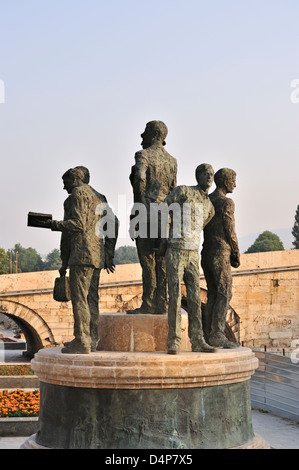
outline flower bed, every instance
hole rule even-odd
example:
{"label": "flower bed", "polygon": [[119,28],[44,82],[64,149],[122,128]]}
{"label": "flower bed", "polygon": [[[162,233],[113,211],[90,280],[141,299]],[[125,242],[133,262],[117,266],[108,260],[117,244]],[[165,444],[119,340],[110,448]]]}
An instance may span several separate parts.
{"label": "flower bed", "polygon": [[9,337],[0,336],[0,342],[16,343],[18,341],[16,341]]}
{"label": "flower bed", "polygon": [[19,389],[11,391],[5,390],[0,392],[0,418],[19,417],[37,417],[39,413],[40,395],[39,390],[24,392],[26,391]]}
{"label": "flower bed", "polygon": [[11,366],[5,365],[0,365],[0,376],[11,376],[34,375],[34,372],[29,364],[26,364],[22,365],[9,365]]}

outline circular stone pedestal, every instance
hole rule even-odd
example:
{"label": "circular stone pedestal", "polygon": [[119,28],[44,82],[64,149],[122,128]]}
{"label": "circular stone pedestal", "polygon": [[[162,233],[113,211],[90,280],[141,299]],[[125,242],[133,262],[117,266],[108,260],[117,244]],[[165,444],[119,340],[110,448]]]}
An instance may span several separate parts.
{"label": "circular stone pedestal", "polygon": [[215,353],[201,353],[183,352],[174,357],[164,352],[133,352],[99,351],[88,355],[62,354],[60,348],[41,349],[32,361],[32,367],[41,382],[41,397],[39,431],[24,443],[23,448],[94,449],[194,449],[267,448],[267,444],[252,432],[249,379],[259,364],[251,349],[241,348],[230,350],[220,350]]}

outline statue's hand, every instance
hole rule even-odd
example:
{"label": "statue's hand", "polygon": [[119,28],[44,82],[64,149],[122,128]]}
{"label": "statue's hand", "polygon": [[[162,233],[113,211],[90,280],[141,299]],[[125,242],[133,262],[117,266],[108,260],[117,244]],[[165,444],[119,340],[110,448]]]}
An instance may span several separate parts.
{"label": "statue's hand", "polygon": [[131,225],[129,229],[129,235],[132,241],[135,241],[138,237],[137,232],[138,228],[138,224],[137,226],[133,226]]}
{"label": "statue's hand", "polygon": [[67,269],[67,267],[63,266],[59,269],[60,277],[65,277]]}
{"label": "statue's hand", "polygon": [[114,273],[115,269],[115,265],[113,261],[113,257],[112,257],[106,253],[105,254],[105,265],[104,267],[108,274],[110,273]]}
{"label": "statue's hand", "polygon": [[239,254],[236,254],[231,256],[231,266],[235,268],[238,268],[240,265],[240,258]]}
{"label": "statue's hand", "polygon": [[106,271],[109,275],[109,273],[114,273],[115,269],[115,265],[113,264],[107,265],[106,263],[105,267]]}
{"label": "statue's hand", "polygon": [[37,223],[39,224],[38,226],[42,228],[47,228],[51,229],[52,227],[52,221],[50,220],[41,220]]}

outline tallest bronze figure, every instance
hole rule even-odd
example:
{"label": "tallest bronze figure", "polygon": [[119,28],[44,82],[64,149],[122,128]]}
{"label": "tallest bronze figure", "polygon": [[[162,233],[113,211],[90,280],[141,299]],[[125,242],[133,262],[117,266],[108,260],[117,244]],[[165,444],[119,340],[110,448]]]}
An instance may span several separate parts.
{"label": "tallest bronze figure", "polygon": [[131,231],[131,237],[135,239],[139,259],[142,269],[143,293],[142,304],[139,308],[126,312],[132,314],[167,314],[167,286],[165,262],[164,256],[159,253],[160,237],[159,217],[151,218],[151,204],[161,204],[177,184],[177,161],[164,148],[168,129],[162,121],[152,121],[146,124],[145,130],[141,136],[143,149],[135,154],[135,164],[132,168],[130,178],[133,189],[135,207],[142,204],[145,209],[145,219],[139,222],[139,230],[142,223],[144,228],[136,236],[132,235],[135,227]]}

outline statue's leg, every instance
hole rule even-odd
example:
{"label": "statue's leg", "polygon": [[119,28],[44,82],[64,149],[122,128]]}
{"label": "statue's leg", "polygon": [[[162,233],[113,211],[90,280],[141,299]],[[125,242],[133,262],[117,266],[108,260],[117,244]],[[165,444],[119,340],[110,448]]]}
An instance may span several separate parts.
{"label": "statue's leg", "polygon": [[62,349],[62,353],[89,353],[91,345],[90,328],[90,312],[87,298],[94,269],[95,268],[83,266],[70,266],[70,286],[74,320],[74,333],[75,339],[63,348]]}
{"label": "statue's leg", "polygon": [[154,313],[153,303],[156,286],[155,254],[154,249],[154,241],[149,238],[137,238],[136,243],[138,255],[142,270],[142,278],[143,286],[142,303],[141,307],[134,310],[130,310],[126,313],[134,314],[141,313]]}
{"label": "statue's leg", "polygon": [[165,257],[160,255],[156,251],[155,256],[155,260],[156,282],[156,288],[154,298],[154,308],[156,314],[166,314],[168,310],[168,304],[167,283],[166,268]]}
{"label": "statue's leg", "polygon": [[169,354],[175,354],[179,351],[181,343],[181,285],[184,269],[184,253],[174,249],[168,248],[166,254],[166,270],[167,274],[169,298],[168,313],[168,336],[167,345]]}
{"label": "statue's leg", "polygon": [[186,286],[187,294],[188,318],[188,332],[193,352],[214,352],[214,348],[205,342],[203,334],[201,311],[200,284],[199,261],[199,256],[197,251],[188,251],[188,262],[186,262],[184,277],[184,281]]}
{"label": "statue's leg", "polygon": [[212,257],[208,256],[202,256],[201,260],[201,264],[203,269],[206,282],[207,286],[207,302],[204,309],[202,309],[202,324],[204,336],[207,342],[210,334],[215,301],[217,297],[217,289],[215,280],[213,267],[212,265],[213,261]]}
{"label": "statue's leg", "polygon": [[230,259],[230,253],[223,253],[221,257],[218,257],[213,264],[214,278],[215,278],[217,295],[214,303],[209,340],[210,344],[217,347],[230,348],[238,347],[240,345],[228,340],[225,335],[225,329],[226,317],[232,295],[232,281]]}
{"label": "statue's leg", "polygon": [[99,287],[100,269],[94,269],[92,277],[89,291],[88,296],[88,303],[90,311],[90,324],[91,346],[91,351],[95,351],[98,343],[99,337],[99,292]]}

